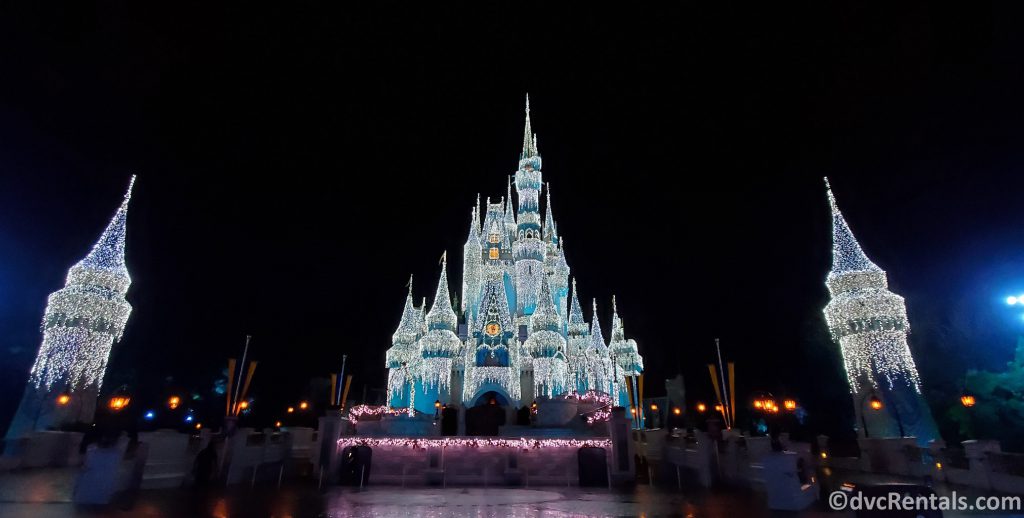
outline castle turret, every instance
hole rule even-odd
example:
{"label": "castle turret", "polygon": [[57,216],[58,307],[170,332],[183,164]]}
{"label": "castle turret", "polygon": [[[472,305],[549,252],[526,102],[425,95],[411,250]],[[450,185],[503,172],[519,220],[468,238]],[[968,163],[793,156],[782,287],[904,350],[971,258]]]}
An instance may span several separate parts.
{"label": "castle turret", "polygon": [[135,180],[133,175],[120,206],[89,253],[68,271],[65,286],[49,296],[42,324],[43,340],[32,368],[22,401],[8,431],[7,438],[20,437],[30,432],[77,422],[91,423],[95,412],[97,395],[102,385],[112,347],[121,338],[132,309],[125,297],[131,282],[125,259],[127,213]]}
{"label": "castle turret", "polygon": [[422,312],[414,306],[412,290],[413,284],[413,279],[411,275],[408,286],[408,292],[398,326],[392,337],[392,345],[385,353],[385,363],[388,370],[388,395],[389,405],[393,407],[402,407],[407,406],[408,394],[412,382],[413,374],[418,370],[420,354],[416,342],[422,334]]}
{"label": "castle turret", "polygon": [[[453,364],[456,358],[461,354],[462,344],[456,333],[458,320],[451,303],[446,271],[446,254],[442,260],[441,273],[432,307],[426,316],[427,333],[418,341],[421,357],[419,375],[425,388],[438,390],[445,393],[450,385]],[[432,404],[434,398],[426,402]]]}
{"label": "castle turret", "polygon": [[516,187],[519,203],[516,240],[513,246],[513,255],[515,260],[516,278],[517,314],[523,316],[532,314],[536,306],[541,282],[544,275],[544,261],[546,249],[542,240],[542,233],[539,209],[539,194],[542,183],[541,158],[534,144],[529,115],[529,100],[527,96],[526,111],[526,121],[523,141],[524,145],[516,175]]}
{"label": "castle turret", "polygon": [[542,280],[537,308],[531,317],[530,334],[524,345],[526,351],[532,359],[534,396],[553,396],[566,392],[568,375],[565,353],[566,339],[561,335],[562,323],[553,300],[547,275]]}
{"label": "castle turret", "polygon": [[463,276],[461,309],[465,315],[468,328],[472,329],[472,313],[478,304],[481,287],[482,263],[482,247],[479,233],[480,225],[478,212],[475,207],[471,212],[471,224],[467,240],[464,246],[463,263]]}
{"label": "castle turret", "polygon": [[[854,402],[860,436],[887,437],[902,435],[916,437],[921,444],[938,437],[930,411],[921,397],[920,379],[907,340],[909,326],[904,299],[888,290],[887,275],[866,256],[841,213],[826,179],[826,186],[833,222],[833,264],[825,282],[832,297],[824,312],[832,337],[839,345]],[[882,404],[881,410],[872,408],[872,400]]]}

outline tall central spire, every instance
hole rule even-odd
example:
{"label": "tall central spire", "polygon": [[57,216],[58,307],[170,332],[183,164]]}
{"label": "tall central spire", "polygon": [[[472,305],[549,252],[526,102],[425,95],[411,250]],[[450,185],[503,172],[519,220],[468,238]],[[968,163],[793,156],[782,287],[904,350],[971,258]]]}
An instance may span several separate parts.
{"label": "tall central spire", "polygon": [[526,98],[526,109],[525,107],[526,116],[523,141],[523,149],[521,158],[529,158],[537,155],[536,142],[535,137],[532,131],[530,117],[529,95],[527,93]]}

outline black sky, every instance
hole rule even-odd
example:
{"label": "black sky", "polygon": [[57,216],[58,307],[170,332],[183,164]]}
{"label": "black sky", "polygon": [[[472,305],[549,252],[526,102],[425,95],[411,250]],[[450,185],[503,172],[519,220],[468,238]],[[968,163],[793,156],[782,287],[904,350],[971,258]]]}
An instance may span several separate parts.
{"label": "black sky", "polygon": [[830,225],[821,177],[828,175],[847,219],[870,257],[888,272],[893,290],[907,297],[918,364],[934,402],[950,396],[965,368],[997,366],[1008,360],[1021,319],[1000,300],[1024,289],[1021,158],[1022,125],[1021,6],[980,2],[947,6],[912,1],[896,7],[862,4],[681,5],[666,9],[512,6],[386,8],[190,3],[156,5],[76,3],[60,8],[27,3],[5,7],[0,26],[0,330],[4,358],[0,422],[11,412],[40,340],[38,327],[47,294],[61,287],[66,269],[84,255],[114,210],[131,172],[140,175],[129,218],[132,320],[111,361],[116,380],[150,392],[170,375],[183,385],[207,384],[250,333],[260,366],[254,389],[268,413],[302,396],[307,379],[334,371],[345,352],[357,387],[384,385],[383,355],[399,316],[407,277],[416,274],[416,296],[432,296],[442,250],[460,256],[475,195],[502,197],[522,139],[523,95],[529,91],[555,215],[586,305],[597,296],[607,330],[611,295],[616,293],[628,335],[637,339],[648,366],[648,393],[660,394],[659,380],[682,371],[695,398],[709,395],[706,369],[716,336],[737,365],[741,392],[763,389],[795,394],[818,416],[847,410],[841,368],[821,318],[830,253]]}

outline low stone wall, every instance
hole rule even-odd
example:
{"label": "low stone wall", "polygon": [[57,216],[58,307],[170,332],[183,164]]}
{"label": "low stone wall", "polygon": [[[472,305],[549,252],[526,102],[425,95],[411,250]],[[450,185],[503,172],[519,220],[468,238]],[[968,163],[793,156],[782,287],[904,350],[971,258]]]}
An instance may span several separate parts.
{"label": "low stone wall", "polygon": [[585,439],[476,438],[460,437],[441,438],[345,437],[338,441],[338,454],[350,446],[367,446],[373,451],[368,480],[369,484],[414,485],[432,484],[441,485],[468,485],[575,486],[579,484],[579,449],[585,447],[604,448],[605,471],[611,454],[611,441],[605,438]]}

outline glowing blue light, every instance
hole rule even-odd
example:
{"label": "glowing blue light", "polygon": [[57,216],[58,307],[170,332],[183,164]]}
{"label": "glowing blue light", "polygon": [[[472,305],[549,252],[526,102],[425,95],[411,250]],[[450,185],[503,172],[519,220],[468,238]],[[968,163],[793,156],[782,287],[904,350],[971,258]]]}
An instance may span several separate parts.
{"label": "glowing blue light", "polygon": [[1009,296],[1006,300],[1006,303],[1010,305],[1014,305],[1018,302],[1018,298],[1013,296]]}
{"label": "glowing blue light", "polygon": [[185,422],[187,423],[191,423],[193,420],[193,416],[190,414],[185,417]]}
{"label": "glowing blue light", "polygon": [[148,411],[144,416],[145,419],[150,420],[154,419],[155,417],[155,413],[152,411]]}

